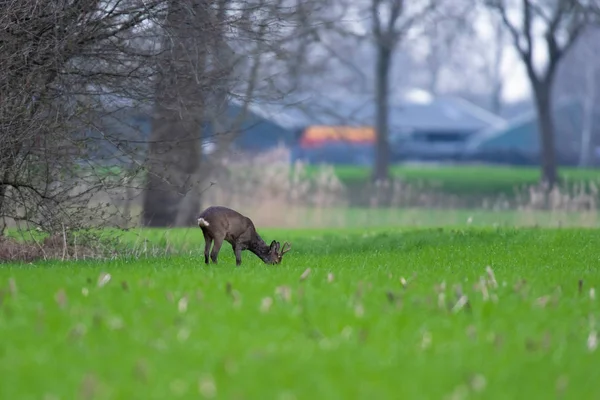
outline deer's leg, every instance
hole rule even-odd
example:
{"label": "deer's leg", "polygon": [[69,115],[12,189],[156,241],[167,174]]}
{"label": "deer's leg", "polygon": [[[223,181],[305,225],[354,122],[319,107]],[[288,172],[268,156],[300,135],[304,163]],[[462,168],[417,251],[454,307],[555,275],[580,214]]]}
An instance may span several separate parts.
{"label": "deer's leg", "polygon": [[242,262],[241,258],[241,254],[242,250],[241,247],[235,244],[232,244],[236,260],[236,266],[240,266]]}
{"label": "deer's leg", "polygon": [[204,233],[205,247],[204,254],[205,264],[209,264],[209,258],[210,248],[212,244],[212,239],[208,234]]}
{"label": "deer's leg", "polygon": [[212,250],[210,254],[213,263],[217,264],[217,260],[218,254],[220,250],[224,240],[224,237],[214,237],[214,244]]}

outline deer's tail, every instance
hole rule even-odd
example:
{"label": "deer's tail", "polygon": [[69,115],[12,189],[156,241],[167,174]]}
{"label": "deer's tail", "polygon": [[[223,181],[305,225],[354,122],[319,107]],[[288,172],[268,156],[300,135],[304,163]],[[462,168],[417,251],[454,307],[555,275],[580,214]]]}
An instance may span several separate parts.
{"label": "deer's tail", "polygon": [[206,227],[210,226],[209,222],[207,221],[203,218],[198,218],[198,226],[201,227]]}

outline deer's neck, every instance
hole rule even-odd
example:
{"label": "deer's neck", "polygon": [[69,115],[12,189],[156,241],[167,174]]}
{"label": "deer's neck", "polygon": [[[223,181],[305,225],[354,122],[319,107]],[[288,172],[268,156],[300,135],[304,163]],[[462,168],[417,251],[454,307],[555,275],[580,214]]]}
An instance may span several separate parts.
{"label": "deer's neck", "polygon": [[268,263],[269,261],[269,246],[264,242],[260,236],[256,235],[256,237],[251,241],[249,245],[248,250],[253,253],[260,258],[263,262]]}

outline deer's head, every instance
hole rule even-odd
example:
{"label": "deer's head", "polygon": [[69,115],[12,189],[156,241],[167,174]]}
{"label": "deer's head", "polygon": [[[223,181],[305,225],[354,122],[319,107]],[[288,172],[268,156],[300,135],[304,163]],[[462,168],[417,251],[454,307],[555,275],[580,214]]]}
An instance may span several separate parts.
{"label": "deer's head", "polygon": [[287,242],[285,242],[282,248],[279,242],[273,241],[270,246],[269,254],[271,262],[274,264],[280,264],[282,260],[284,254],[291,250],[291,245]]}

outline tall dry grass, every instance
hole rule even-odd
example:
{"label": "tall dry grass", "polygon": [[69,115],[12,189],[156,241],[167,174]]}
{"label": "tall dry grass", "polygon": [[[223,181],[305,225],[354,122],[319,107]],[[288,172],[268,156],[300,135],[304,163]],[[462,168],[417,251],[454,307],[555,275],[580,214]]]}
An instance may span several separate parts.
{"label": "tall dry grass", "polygon": [[[322,166],[310,175],[305,165],[299,162],[290,164],[290,151],[283,146],[256,156],[240,154],[221,159],[205,182],[215,182],[201,196],[202,207],[221,205],[233,208],[252,217],[257,225],[279,227],[338,227],[375,224],[428,225],[427,210],[447,210],[436,213],[439,224],[459,223],[465,210],[474,210],[501,213],[511,212],[518,216],[513,220],[525,225],[549,225],[571,224],[587,226],[599,226],[597,216],[599,200],[598,185],[592,182],[582,183],[565,187],[557,187],[550,191],[538,186],[517,187],[512,195],[484,196],[463,196],[445,192],[438,187],[421,183],[414,184],[395,179],[384,182],[367,183],[358,190],[350,190],[338,179],[332,166]],[[141,190],[129,188],[119,201],[113,197],[109,202],[122,211],[120,225],[124,225],[123,220],[131,218],[127,225],[131,227],[138,224],[141,207]]]}
{"label": "tall dry grass", "polygon": [[239,156],[222,159],[216,173],[209,178],[216,184],[210,187],[202,198],[202,206],[223,205],[252,215],[254,219],[265,225],[294,225],[301,218],[295,210],[299,208],[313,209],[316,213],[323,212],[330,208],[343,208],[348,206],[348,198],[346,189],[336,175],[333,166],[321,166],[314,175],[309,175],[303,163],[290,164],[290,151],[282,146],[271,151],[252,157]]}

